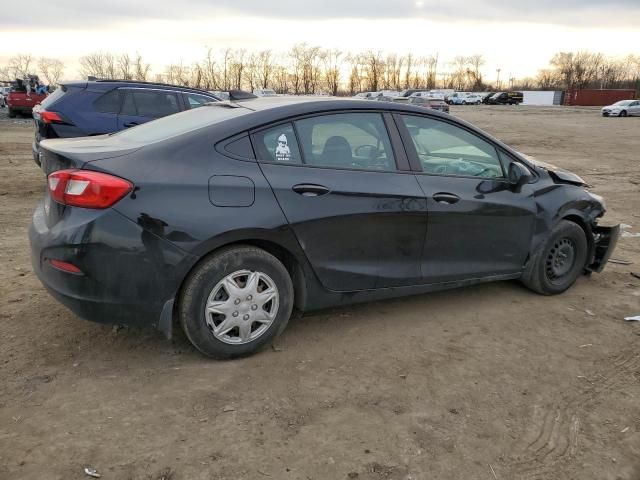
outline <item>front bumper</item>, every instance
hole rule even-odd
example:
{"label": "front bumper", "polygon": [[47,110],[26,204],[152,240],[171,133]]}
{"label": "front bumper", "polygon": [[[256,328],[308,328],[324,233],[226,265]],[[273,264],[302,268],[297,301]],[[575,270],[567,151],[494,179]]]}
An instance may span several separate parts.
{"label": "front bumper", "polygon": [[617,226],[609,227],[597,226],[593,228],[594,244],[594,257],[592,263],[587,267],[587,271],[600,273],[602,271],[610,257],[616,246],[620,235],[620,225],[615,225]]}
{"label": "front bumper", "polygon": [[[94,322],[140,326],[159,326],[164,305],[172,301],[184,277],[196,260],[169,242],[155,235],[112,209],[102,210],[62,207],[54,203],[50,208],[61,208],[67,210],[61,215],[62,220],[49,227],[43,201],[36,209],[29,232],[33,268],[39,279],[52,296],[80,317]],[[50,258],[72,263],[82,270],[82,275],[59,270],[51,265]]]}

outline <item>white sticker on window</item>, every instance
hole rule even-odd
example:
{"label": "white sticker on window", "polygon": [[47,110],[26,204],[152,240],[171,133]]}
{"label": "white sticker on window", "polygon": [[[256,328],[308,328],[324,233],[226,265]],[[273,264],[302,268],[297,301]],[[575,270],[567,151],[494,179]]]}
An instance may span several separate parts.
{"label": "white sticker on window", "polygon": [[281,134],[278,138],[278,143],[275,152],[276,161],[281,162],[287,162],[291,161],[291,154],[287,138],[285,134]]}

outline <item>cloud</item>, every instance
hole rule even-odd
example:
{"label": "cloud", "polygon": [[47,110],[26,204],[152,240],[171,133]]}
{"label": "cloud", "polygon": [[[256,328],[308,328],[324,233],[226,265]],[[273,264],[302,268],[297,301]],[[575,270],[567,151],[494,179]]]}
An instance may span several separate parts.
{"label": "cloud", "polygon": [[165,0],[111,0],[107,2],[88,2],[84,0],[31,0],[28,9],[20,8],[4,9],[0,19],[0,26],[11,28],[46,27],[53,29],[67,28],[110,27],[115,24],[143,20],[165,20],[210,19],[214,30],[216,19],[222,21],[230,16],[239,17],[245,16],[296,20],[349,18],[368,19],[382,19],[386,18],[403,19],[421,18],[443,21],[511,22],[515,21],[547,23],[571,26],[592,27],[617,24],[624,26],[637,25],[640,21],[640,0],[511,0],[507,2],[503,0],[450,0],[446,2],[435,0],[322,0],[311,2],[296,0],[218,0],[214,2],[203,0],[184,0],[178,3]]}

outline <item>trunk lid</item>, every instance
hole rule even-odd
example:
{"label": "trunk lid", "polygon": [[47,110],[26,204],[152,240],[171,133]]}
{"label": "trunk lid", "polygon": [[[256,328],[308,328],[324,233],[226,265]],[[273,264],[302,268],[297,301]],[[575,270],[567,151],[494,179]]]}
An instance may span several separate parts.
{"label": "trunk lid", "polygon": [[142,148],[142,144],[129,141],[123,141],[116,135],[106,135],[61,139],[53,139],[43,140],[40,144],[40,159],[41,167],[46,175],[62,169],[80,169],[90,162],[103,159],[118,157],[132,153]]}

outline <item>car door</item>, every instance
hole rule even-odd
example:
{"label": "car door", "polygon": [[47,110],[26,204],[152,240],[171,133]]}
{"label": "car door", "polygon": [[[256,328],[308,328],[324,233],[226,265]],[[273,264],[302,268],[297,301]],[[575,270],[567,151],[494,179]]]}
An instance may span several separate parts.
{"label": "car door", "polygon": [[129,128],[149,121],[158,118],[179,112],[181,108],[180,100],[178,96],[178,92],[169,90],[142,88],[131,88],[122,88],[125,94],[118,117],[118,130]]}
{"label": "car door", "polygon": [[346,112],[313,116],[273,126],[252,134],[252,141],[263,170],[289,223],[320,281],[326,288],[336,291],[348,291],[417,284],[421,277],[420,263],[426,231],[426,202],[415,177],[411,172],[397,132],[390,116],[372,112]]}
{"label": "car door", "polygon": [[428,220],[427,235],[422,256],[422,272],[425,283],[438,283],[520,272],[528,256],[534,225],[536,207],[529,185],[518,191],[512,189],[506,178],[506,163],[512,161],[505,152],[501,152],[489,141],[452,122],[423,116],[395,115],[412,166],[417,170],[416,175],[427,200]]}
{"label": "car door", "polygon": [[640,101],[635,101],[630,104],[628,111],[629,115],[636,116],[640,116]]}

